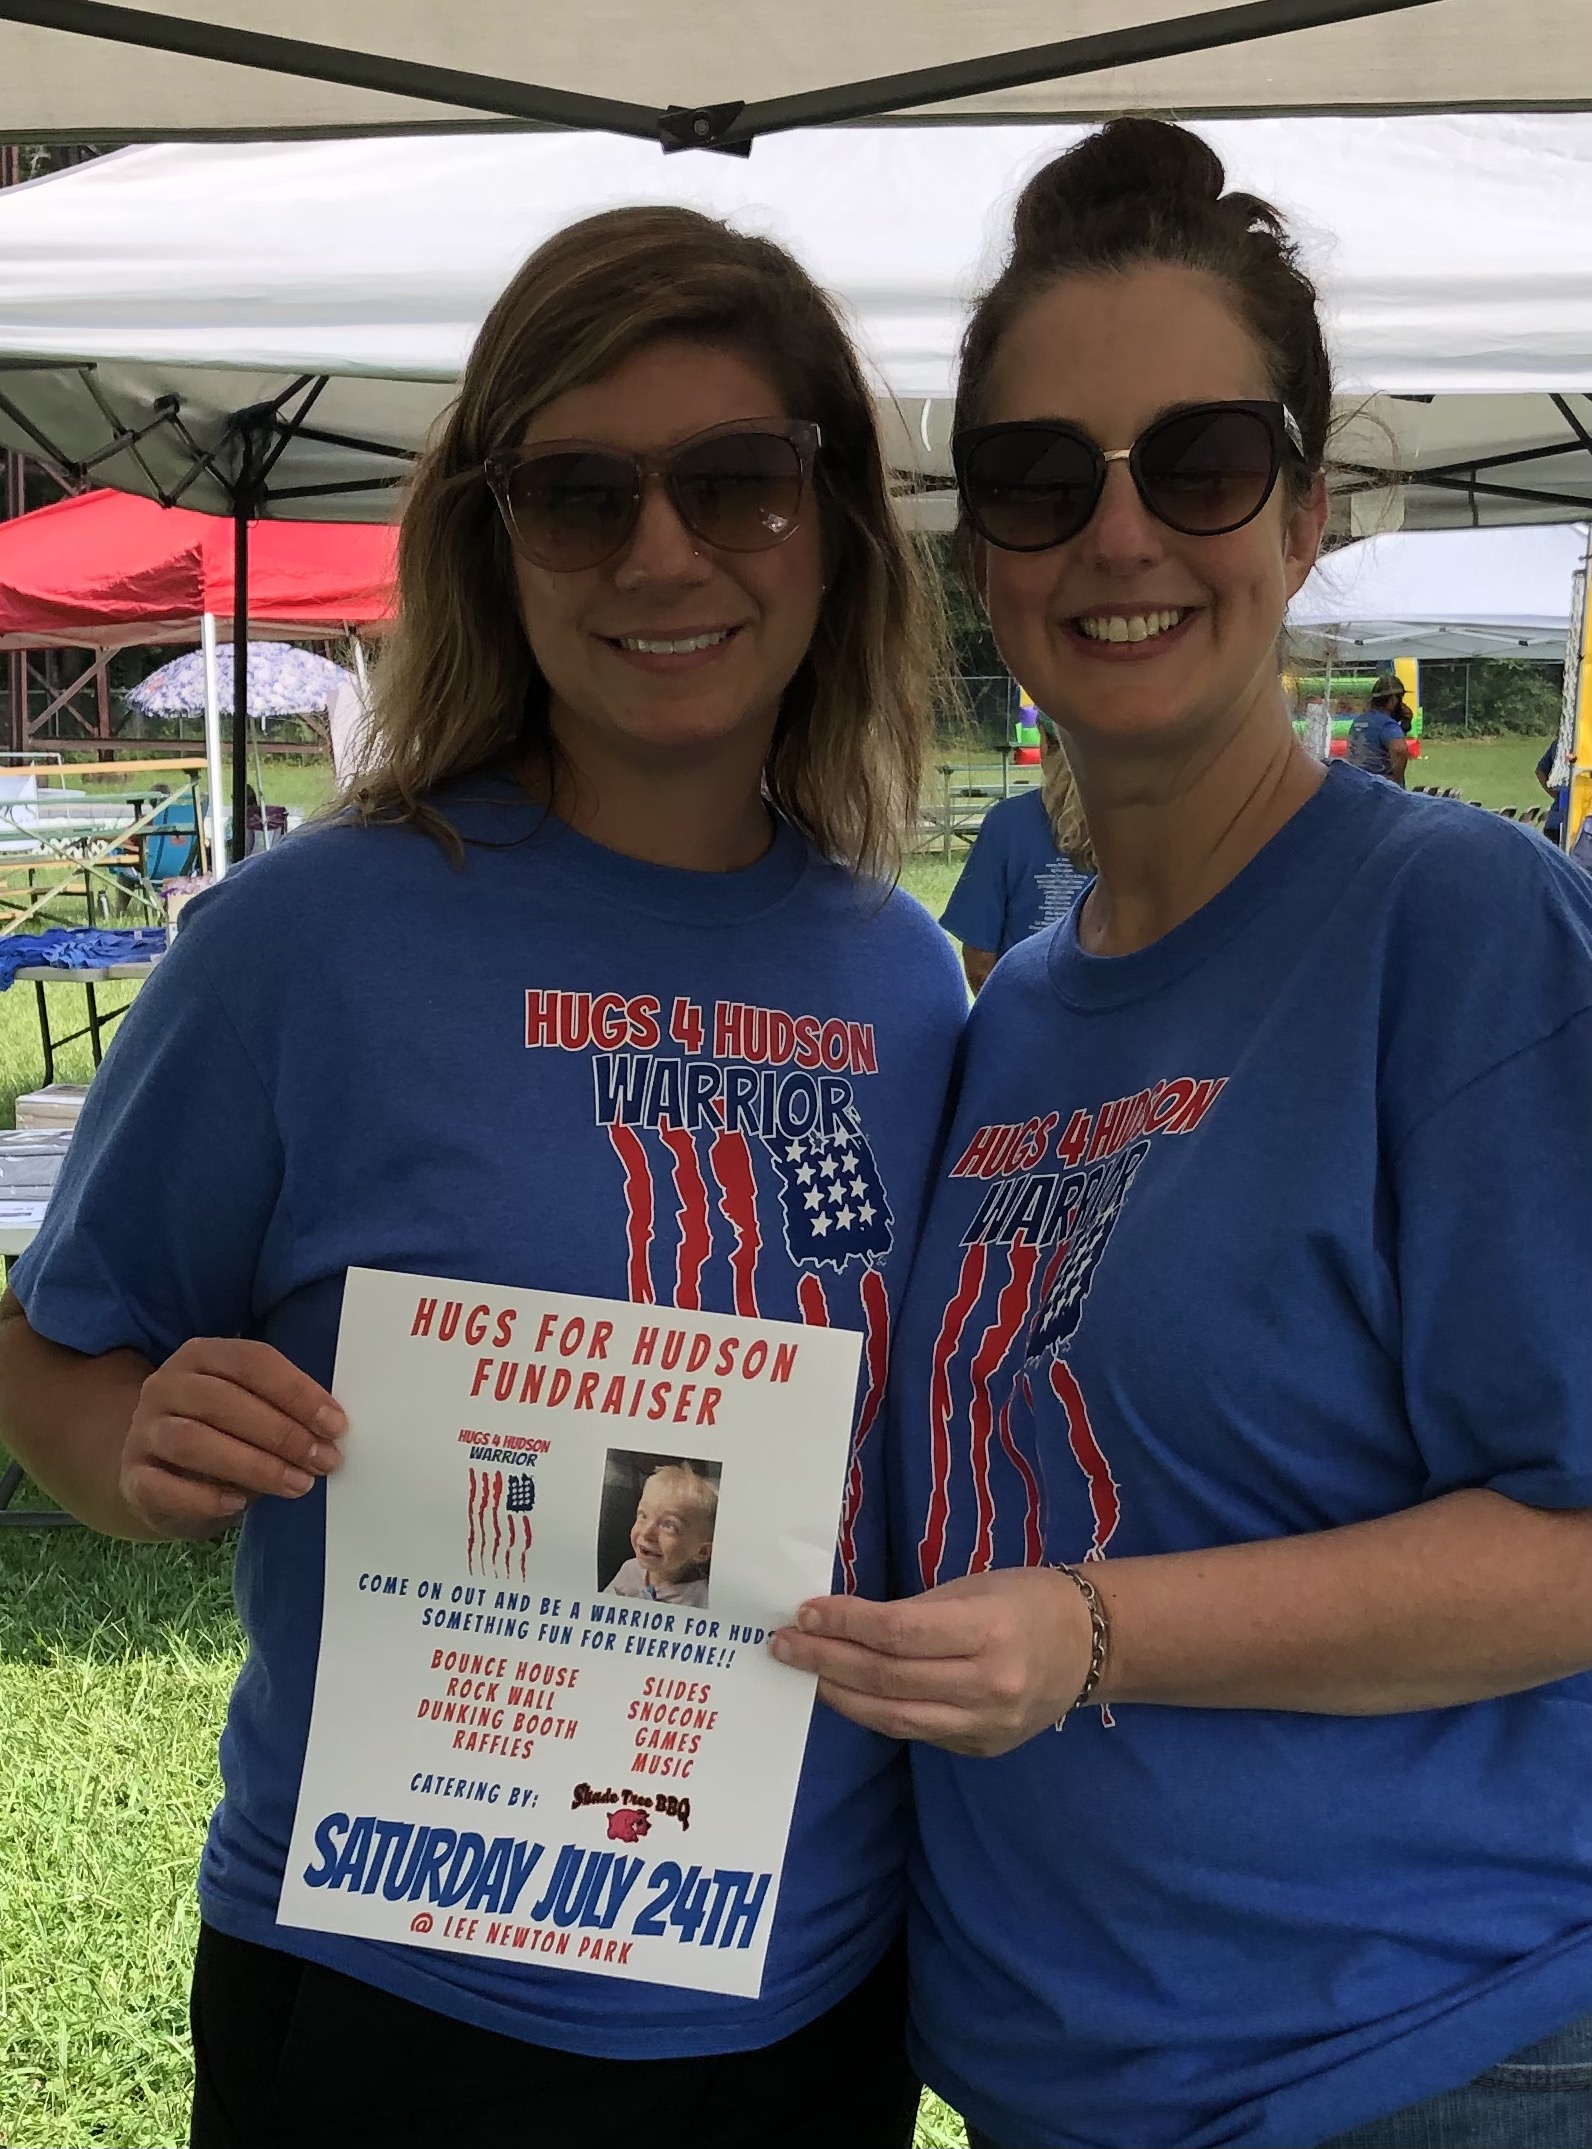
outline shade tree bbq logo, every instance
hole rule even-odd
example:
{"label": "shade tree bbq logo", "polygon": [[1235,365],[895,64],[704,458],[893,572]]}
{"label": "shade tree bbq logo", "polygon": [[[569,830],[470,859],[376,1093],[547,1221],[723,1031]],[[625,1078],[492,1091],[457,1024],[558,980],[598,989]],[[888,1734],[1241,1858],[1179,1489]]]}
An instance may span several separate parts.
{"label": "shade tree bbq logo", "polygon": [[924,1589],[947,1577],[952,1529],[972,1535],[965,1565],[958,1555],[953,1571],[982,1572],[995,1564],[995,1470],[1007,1466],[1016,1479],[1023,1518],[1023,1562],[1044,1564],[1046,1501],[1041,1469],[1014,1431],[1014,1406],[1032,1418],[1036,1381],[1047,1384],[1060,1408],[1088,1500],[1090,1533],[1084,1559],[1102,1559],[1121,1518],[1120,1488],[1091,1421],[1087,1400],[1067,1358],[1100,1268],[1136,1181],[1158,1140],[1195,1133],[1226,1085],[1226,1077],[1169,1079],[1097,1107],[1038,1115],[1023,1122],[981,1125],[971,1134],[947,1176],[986,1184],[962,1236],[961,1266],[932,1351],[930,1386],[931,1487],[917,1559]]}
{"label": "shade tree bbq logo", "polygon": [[617,1163],[625,1235],[627,1296],[635,1303],[701,1310],[705,1271],[715,1258],[726,1262],[734,1313],[862,1330],[867,1386],[856,1424],[839,1555],[848,1585],[854,1580],[855,1525],[862,1489],[861,1450],[880,1412],[889,1344],[889,1310],[882,1269],[893,1248],[895,1223],[883,1176],[866,1131],[857,1085],[880,1071],[873,1023],[722,1001],[533,988],[525,993],[525,1046],[589,1056],[595,1126],[605,1129]]}

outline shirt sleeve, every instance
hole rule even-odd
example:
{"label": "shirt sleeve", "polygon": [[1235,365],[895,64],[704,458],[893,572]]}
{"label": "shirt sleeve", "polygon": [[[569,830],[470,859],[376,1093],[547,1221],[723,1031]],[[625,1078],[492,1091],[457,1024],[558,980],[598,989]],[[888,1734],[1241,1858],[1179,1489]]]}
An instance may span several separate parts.
{"label": "shirt sleeve", "polygon": [[1588,1280],[1592,1272],[1592,1108],[1592,1011],[1582,1011],[1545,1038],[1492,1066],[1416,1124],[1393,1158],[1407,1407],[1427,1467],[1430,1496],[1479,1485],[1534,1506],[1562,1508],[1592,1504],[1592,1385],[1586,1351]]}
{"label": "shirt sleeve", "polygon": [[1004,843],[995,813],[989,814],[981,826],[941,918],[943,927],[962,943],[994,953],[1002,950],[1007,898]]}
{"label": "shirt sleeve", "polygon": [[96,1075],[37,1239],[12,1267],[12,1288],[37,1333],[90,1355],[131,1347],[158,1363],[193,1336],[252,1333],[257,1327],[254,1287],[261,1247],[278,1205],[283,1151],[263,1083],[212,983],[198,944],[207,934],[185,922],[183,932],[130,1007]]}
{"label": "shirt sleeve", "polygon": [[1406,743],[1406,734],[1398,720],[1384,712],[1374,712],[1371,719],[1374,736],[1382,744]]}

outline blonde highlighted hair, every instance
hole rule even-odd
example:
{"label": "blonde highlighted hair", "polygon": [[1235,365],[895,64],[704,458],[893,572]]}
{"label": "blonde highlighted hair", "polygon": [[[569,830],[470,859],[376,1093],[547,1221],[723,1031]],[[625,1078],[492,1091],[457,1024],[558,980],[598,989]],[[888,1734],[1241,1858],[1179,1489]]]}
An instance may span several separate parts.
{"label": "blonde highlighted hair", "polygon": [[1065,748],[1059,741],[1051,740],[1047,744],[1041,790],[1054,841],[1059,851],[1081,870],[1093,873],[1097,866],[1081,799]]}
{"label": "blonde highlighted hair", "polygon": [[547,689],[522,627],[508,538],[483,472],[487,457],[517,448],[534,413],[564,392],[601,378],[641,347],[675,338],[733,350],[767,374],[791,417],[815,421],[823,434],[813,483],[824,543],[826,590],[809,653],[785,693],[763,781],[771,803],[825,854],[867,874],[893,877],[906,825],[915,817],[944,659],[937,593],[892,509],[871,394],[834,305],[783,248],[681,206],[614,209],[566,228],[531,255],[487,316],[467,362],[458,395],[414,473],[398,543],[398,622],[375,673],[369,765],[341,803],[370,819],[412,821],[457,844],[427,796],[448,780],[523,756],[540,769],[556,804],[563,774],[549,723]]}
{"label": "blonde highlighted hair", "polygon": [[715,1524],[719,1494],[717,1484],[686,1463],[658,1465],[646,1478],[642,1490],[661,1482],[670,1488],[669,1496],[682,1512],[696,1517],[710,1535]]}

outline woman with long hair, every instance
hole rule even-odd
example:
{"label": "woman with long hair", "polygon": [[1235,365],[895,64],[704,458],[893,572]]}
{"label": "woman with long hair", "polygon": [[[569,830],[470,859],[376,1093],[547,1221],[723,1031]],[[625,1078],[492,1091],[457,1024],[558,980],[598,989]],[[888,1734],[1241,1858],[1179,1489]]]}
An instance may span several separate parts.
{"label": "woman with long hair", "polygon": [[1064,736],[1099,868],[1071,915],[1006,956],[978,999],[897,1356],[892,1416],[907,1604],[816,1601],[775,1645],[859,1723],[912,1741],[921,1833],[912,1924],[915,2051],[928,2079],[1001,2148],[1514,2149],[1587,2143],[1589,1518],[1587,1353],[1591,889],[1569,866],[1505,821],[1313,760],[1294,737],[1279,681],[1278,634],[1322,536],[1331,381],[1313,293],[1275,210],[1238,191],[1197,136],[1157,121],[1117,121],[1041,170],[1019,201],[1010,263],[975,311],[964,346],[953,451],[975,570],[1003,658]]}
{"label": "woman with long hair", "polygon": [[[8,1439],[43,1484],[89,1525],[134,1540],[213,1536],[240,1520],[236,1592],[249,1647],[221,1746],[224,1793],[205,1848],[193,2007],[197,2149],[556,2144],[559,2149],[759,2149],[816,2142],[904,2149],[915,2114],[898,1949],[905,1792],[895,1748],[825,1710],[814,1712],[760,1997],[752,2000],[282,1926],[275,1915],[307,1736],[321,1619],[326,1479],[346,1422],[329,1390],[344,1278],[353,1265],[848,1327],[867,1335],[844,1523],[847,1575],[877,1595],[886,1577],[873,1424],[889,1327],[916,1229],[964,1000],[952,954],[922,909],[887,886],[933,713],[932,609],[892,512],[868,389],[831,305],[783,250],[680,208],[615,210],[564,231],[530,259],[490,314],[408,499],[399,546],[399,627],[378,675],[371,753],[340,810],[198,899],[98,1074],[42,1236],[17,1267],[0,1330],[0,1398]],[[783,1097],[799,1084],[807,1140],[846,1153],[869,1191],[820,1241],[795,1223]]]}

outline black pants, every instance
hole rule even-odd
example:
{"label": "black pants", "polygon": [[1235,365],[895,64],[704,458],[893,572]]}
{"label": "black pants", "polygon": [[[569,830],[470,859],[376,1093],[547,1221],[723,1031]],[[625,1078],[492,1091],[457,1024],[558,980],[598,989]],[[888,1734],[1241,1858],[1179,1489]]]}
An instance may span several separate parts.
{"label": "black pants", "polygon": [[207,1926],[200,1933],[191,2004],[196,2073],[191,2149],[910,2149],[919,2094],[904,2051],[905,1996],[903,1959],[894,1953],[845,1999],[808,2026],[763,2050],[697,2058],[621,2061],[580,2057],[470,2026],[288,1954],[226,1936]]}

